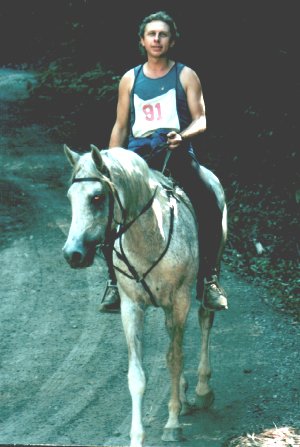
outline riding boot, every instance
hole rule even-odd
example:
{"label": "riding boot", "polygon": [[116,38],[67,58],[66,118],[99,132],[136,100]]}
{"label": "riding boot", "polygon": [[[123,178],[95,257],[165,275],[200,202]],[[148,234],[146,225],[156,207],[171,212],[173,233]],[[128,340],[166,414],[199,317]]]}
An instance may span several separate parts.
{"label": "riding boot", "polygon": [[198,202],[195,208],[198,224],[198,237],[200,253],[200,261],[198,277],[197,299],[202,302],[202,306],[207,309],[213,311],[228,309],[227,297],[225,291],[220,285],[218,280],[220,271],[220,261],[222,246],[223,231],[222,224],[222,212],[218,205],[216,196],[209,191],[205,196],[202,195],[202,201]]}
{"label": "riding boot", "polygon": [[204,308],[211,311],[224,310],[228,308],[227,298],[226,293],[219,283],[219,276],[220,270],[219,255],[220,247],[222,240],[222,234],[221,219],[218,221],[214,221],[220,225],[211,225],[206,227],[206,231],[201,230],[202,225],[198,228],[200,229],[198,237],[199,238],[200,256],[202,251],[202,262],[199,269],[198,280],[198,290],[197,299],[201,301]]}
{"label": "riding boot", "polygon": [[108,274],[109,278],[107,282],[106,288],[103,295],[99,309],[100,312],[105,313],[120,313],[120,298],[117,286],[117,282],[115,272],[113,266],[113,262],[112,258],[113,248],[112,246],[107,246],[102,249],[103,254],[108,268]]}

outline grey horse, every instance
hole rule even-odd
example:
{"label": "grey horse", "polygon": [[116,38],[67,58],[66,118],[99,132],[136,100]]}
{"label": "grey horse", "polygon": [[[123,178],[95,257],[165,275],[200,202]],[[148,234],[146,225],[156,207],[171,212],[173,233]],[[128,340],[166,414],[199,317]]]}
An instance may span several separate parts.
{"label": "grey horse", "polygon": [[[64,145],[64,151],[73,168],[72,181],[68,194],[72,208],[72,220],[67,240],[63,248],[63,255],[72,268],[83,268],[92,264],[97,250],[107,244],[114,244],[113,259],[121,301],[121,316],[129,353],[128,381],[132,402],[131,447],[140,447],[144,445],[145,433],[142,421],[142,402],[146,384],[142,361],[142,338],[144,315],[148,306],[157,306],[164,310],[166,328],[170,338],[167,360],[171,378],[171,389],[168,407],[169,416],[161,437],[165,441],[179,441],[183,435],[179,419],[180,413],[188,412],[189,406],[186,395],[187,383],[183,373],[183,338],[185,325],[196,283],[200,255],[198,245],[197,224],[191,203],[185,193],[160,173],[149,168],[146,162],[134,153],[122,148],[100,150],[92,144],[90,152],[80,155]],[[209,336],[215,314],[199,306],[198,314],[201,333],[201,348],[195,404],[199,407],[209,407],[215,398],[209,383],[211,372],[209,357]],[[227,231],[226,203],[223,205],[223,238],[219,254],[221,259]],[[218,179],[211,171],[211,183],[221,197],[225,195]]]}

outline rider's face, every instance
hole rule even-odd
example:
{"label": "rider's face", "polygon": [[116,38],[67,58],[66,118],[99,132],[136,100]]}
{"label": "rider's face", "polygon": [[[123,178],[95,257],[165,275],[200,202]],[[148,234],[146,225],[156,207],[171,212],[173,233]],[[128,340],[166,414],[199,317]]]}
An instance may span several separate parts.
{"label": "rider's face", "polygon": [[168,24],[162,21],[152,21],[146,25],[144,35],[141,39],[141,44],[144,48],[148,55],[155,57],[165,56],[170,48],[174,45],[174,41],[171,36],[170,29]]}

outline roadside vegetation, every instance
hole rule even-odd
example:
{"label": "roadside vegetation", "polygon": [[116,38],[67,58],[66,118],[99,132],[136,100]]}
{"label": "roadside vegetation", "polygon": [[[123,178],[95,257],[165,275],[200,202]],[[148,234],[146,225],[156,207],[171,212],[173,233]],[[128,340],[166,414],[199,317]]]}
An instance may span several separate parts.
{"label": "roadside vegetation", "polygon": [[285,426],[287,427],[275,427],[271,429],[267,429],[260,433],[247,433],[246,435],[237,437],[228,441],[224,443],[222,447],[278,447],[295,447],[299,445],[300,441],[300,431],[291,427]]}

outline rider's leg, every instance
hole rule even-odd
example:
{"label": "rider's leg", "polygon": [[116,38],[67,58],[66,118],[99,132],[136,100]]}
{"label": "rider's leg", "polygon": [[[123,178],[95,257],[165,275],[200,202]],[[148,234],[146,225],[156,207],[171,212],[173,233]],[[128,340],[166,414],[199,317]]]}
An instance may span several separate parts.
{"label": "rider's leg", "polygon": [[189,197],[194,207],[198,223],[199,233],[200,260],[197,291],[198,295],[198,299],[203,301],[203,305],[212,310],[221,310],[227,308],[227,298],[225,292],[219,284],[218,278],[220,267],[220,255],[223,242],[223,230],[222,226],[223,210],[225,203],[223,192],[221,188],[217,191],[213,185],[208,171],[200,165],[195,156],[180,153],[172,155],[169,168],[172,175],[180,184]]}
{"label": "rider's leg", "polygon": [[102,249],[103,254],[108,268],[108,275],[109,279],[107,282],[106,288],[98,311],[105,313],[115,313],[120,312],[120,298],[117,287],[117,282],[115,272],[113,266],[112,253],[113,255],[113,245],[108,245]]}

